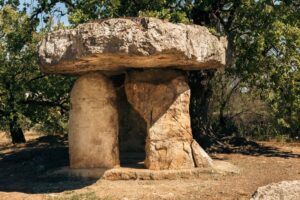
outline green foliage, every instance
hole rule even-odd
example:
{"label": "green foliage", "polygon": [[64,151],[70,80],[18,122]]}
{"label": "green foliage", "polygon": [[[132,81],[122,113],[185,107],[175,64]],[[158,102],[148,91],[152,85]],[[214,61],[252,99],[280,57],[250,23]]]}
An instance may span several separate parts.
{"label": "green foliage", "polygon": [[18,118],[22,118],[20,111],[21,110],[20,106],[16,101],[23,98],[22,91],[25,91],[24,85],[20,83],[26,79],[28,74],[34,70],[31,64],[33,60],[34,56],[34,47],[30,44],[32,35],[27,33],[29,32],[28,27],[29,22],[26,16],[18,13],[10,6],[6,6],[1,9],[0,14],[0,64],[1,62],[0,75],[1,78],[0,83],[1,105],[0,109],[2,114],[1,119],[2,122],[7,120],[10,121],[14,116],[18,116]]}
{"label": "green foliage", "polygon": [[179,22],[186,23],[190,21],[187,15],[186,10],[191,8],[191,3],[187,4],[188,1],[168,0],[157,0],[153,1],[145,0],[138,1],[118,0],[108,1],[104,0],[100,1],[96,1],[92,0],[88,1],[83,1],[77,0],[72,2],[72,6],[68,5],[69,11],[69,20],[73,25],[77,25],[88,21],[92,19],[99,19],[111,17],[124,17],[128,16],[133,17],[141,16],[156,17],[161,19],[165,19],[169,20],[173,22]]}
{"label": "green foliage", "polygon": [[58,76],[46,76],[41,73],[36,62],[36,51],[37,45],[43,35],[43,32],[36,33],[35,26],[26,14],[18,11],[12,7],[13,6],[8,5],[1,8],[0,15],[0,105],[0,122],[2,130],[8,130],[12,131],[9,125],[12,122],[26,129],[38,124],[41,129],[46,131],[55,133],[63,131],[66,125],[67,119],[68,101],[70,86],[73,81],[72,79]]}
{"label": "green foliage", "polygon": [[86,22],[90,19],[90,16],[86,14],[81,10],[79,9],[77,9],[72,12],[72,13],[69,17],[69,19],[70,23],[74,24],[78,24]]}
{"label": "green foliage", "polygon": [[188,23],[189,22],[188,20],[185,12],[181,12],[177,11],[175,12],[171,12],[170,9],[163,9],[160,11],[144,11],[139,12],[139,17],[154,17],[156,18],[163,19],[174,22]]}
{"label": "green foliage", "polygon": [[293,136],[299,134],[300,128],[299,119],[300,113],[299,111],[300,107],[300,91],[297,85],[297,78],[299,73],[300,55],[299,46],[300,48],[300,7],[293,3],[293,0],[288,4],[280,1],[276,4],[272,4],[265,1],[247,1],[236,10],[235,19],[237,26],[230,34],[233,40],[236,60],[234,69],[228,69],[236,76],[243,78],[246,83],[251,87],[255,87],[261,90],[261,95],[270,105],[277,122],[278,127],[282,133],[289,133]]}

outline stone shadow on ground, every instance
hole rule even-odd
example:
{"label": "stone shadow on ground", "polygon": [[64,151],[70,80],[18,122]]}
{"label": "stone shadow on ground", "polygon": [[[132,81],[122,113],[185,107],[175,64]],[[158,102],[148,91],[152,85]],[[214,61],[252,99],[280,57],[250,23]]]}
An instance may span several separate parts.
{"label": "stone shadow on ground", "polygon": [[55,170],[68,165],[69,161],[68,149],[66,136],[45,136],[29,142],[23,146],[16,146],[12,152],[8,153],[0,153],[0,191],[7,192],[20,192],[33,194],[40,193],[45,193],[62,192],[68,190],[80,189],[96,182],[98,180],[92,179],[84,179],[72,178],[65,176],[51,176],[46,174]]}
{"label": "stone shadow on ground", "polygon": [[[229,154],[234,153],[252,156],[260,156],[271,157],[292,158],[300,158],[300,154],[295,153],[288,151],[283,151],[280,149],[276,147],[264,145],[241,137],[227,137],[229,138],[224,138],[222,142],[222,145],[214,145],[206,150],[209,153],[220,153]],[[217,158],[212,157],[215,159]]]}

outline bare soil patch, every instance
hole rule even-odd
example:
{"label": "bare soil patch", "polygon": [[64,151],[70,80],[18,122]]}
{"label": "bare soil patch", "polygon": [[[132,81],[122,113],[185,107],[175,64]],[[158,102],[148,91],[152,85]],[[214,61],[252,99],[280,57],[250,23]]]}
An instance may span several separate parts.
{"label": "bare soil patch", "polygon": [[239,146],[231,147],[221,153],[212,153],[210,154],[214,159],[227,161],[239,167],[242,173],[238,174],[227,175],[213,174],[204,174],[199,178],[194,179],[142,181],[141,180],[131,181],[112,181],[91,179],[86,180],[64,177],[46,177],[45,174],[50,171],[68,165],[68,150],[66,137],[58,136],[30,137],[29,142],[25,145],[12,145],[5,141],[0,133],[0,199],[14,200],[25,199],[45,199],[49,200],[66,199],[104,199],[108,200],[121,199],[125,200],[138,199],[204,199],[209,200],[216,199],[249,199],[257,188],[264,185],[285,180],[300,180],[300,143],[290,143],[262,142],[257,145],[246,144]]}

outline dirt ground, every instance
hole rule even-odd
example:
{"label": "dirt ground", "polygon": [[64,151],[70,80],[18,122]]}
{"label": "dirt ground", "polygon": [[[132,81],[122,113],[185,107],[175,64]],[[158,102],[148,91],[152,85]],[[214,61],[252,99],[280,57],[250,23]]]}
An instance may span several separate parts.
{"label": "dirt ground", "polygon": [[148,181],[118,181],[96,180],[86,180],[64,177],[58,177],[44,176],[50,171],[68,165],[68,151],[66,137],[51,136],[41,137],[28,133],[26,135],[29,142],[25,145],[11,145],[4,135],[4,133],[0,133],[0,199],[11,200],[27,199],[30,200],[40,199],[53,200],[79,200],[84,199],[91,200],[95,199],[110,200],[119,199],[123,200],[158,199],[190,200],[195,199],[215,200],[226,199],[249,199],[256,189],[261,186],[274,182],[286,180],[300,180],[300,143],[259,142],[260,146],[238,147],[233,151],[236,153],[216,153],[210,154],[214,159],[225,160],[239,167],[242,173],[238,174],[225,175],[215,174],[203,174],[203,177],[195,179]]}

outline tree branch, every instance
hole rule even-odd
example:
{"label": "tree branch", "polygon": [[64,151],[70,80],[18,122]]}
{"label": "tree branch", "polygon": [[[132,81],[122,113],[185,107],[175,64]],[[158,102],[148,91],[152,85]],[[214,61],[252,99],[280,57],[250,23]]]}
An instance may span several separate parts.
{"label": "tree branch", "polygon": [[63,105],[65,101],[61,102],[57,103],[59,102],[46,101],[32,100],[22,100],[24,101],[20,101],[19,103],[26,104],[30,104],[43,106],[52,107],[58,107],[64,110],[64,111],[68,111],[68,108],[67,107]]}
{"label": "tree branch", "polygon": [[26,84],[28,84],[33,81],[46,77],[46,75],[42,75],[38,76],[27,81]]}

